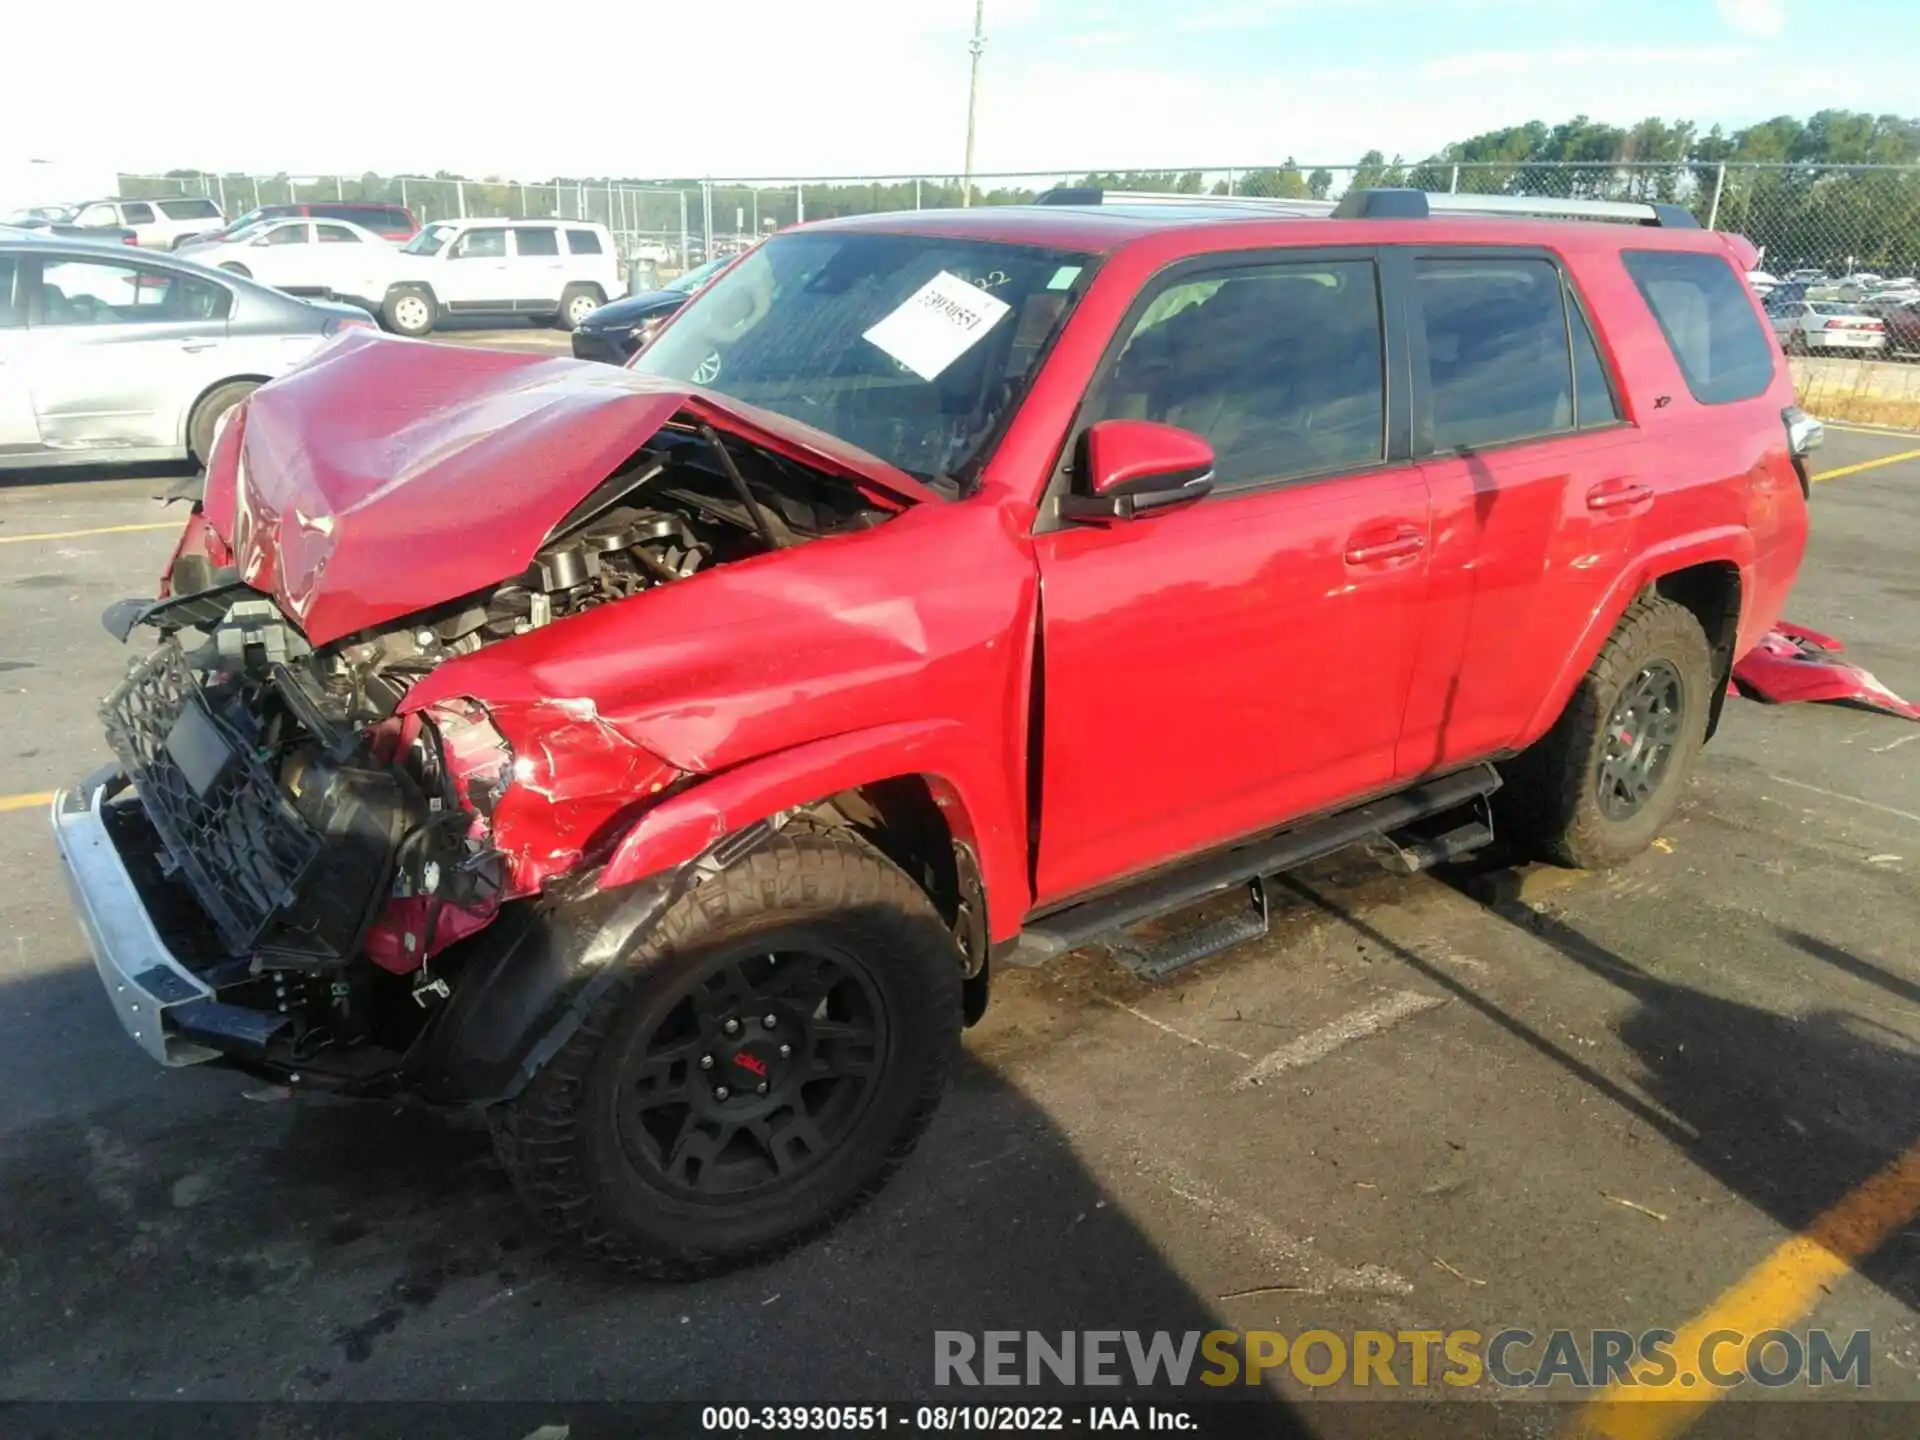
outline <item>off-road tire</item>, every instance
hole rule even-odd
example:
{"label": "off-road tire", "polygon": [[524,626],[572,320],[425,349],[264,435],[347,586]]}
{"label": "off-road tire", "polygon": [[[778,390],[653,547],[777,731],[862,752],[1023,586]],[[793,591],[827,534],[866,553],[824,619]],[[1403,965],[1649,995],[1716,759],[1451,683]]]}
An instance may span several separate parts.
{"label": "off-road tire", "polygon": [[215,387],[198,401],[190,417],[188,428],[188,445],[189,455],[194,464],[205,467],[213,447],[215,433],[221,418],[259,386],[257,381],[233,381]]}
{"label": "off-road tire", "polygon": [[[1524,854],[1578,868],[1600,869],[1621,863],[1644,850],[1678,809],[1704,741],[1717,678],[1709,643],[1695,615],[1673,600],[1646,594],[1631,604],[1550,731],[1540,740],[1502,768],[1505,783],[1494,799],[1496,820]],[[1598,789],[1608,721],[1628,684],[1655,661],[1664,661],[1678,673],[1682,685],[1681,730],[1656,788],[1630,817],[1616,821],[1601,810]]]}
{"label": "off-road tire", "polygon": [[[404,286],[390,291],[380,309],[380,318],[384,326],[393,333],[410,338],[422,338],[432,332],[438,319],[438,306],[432,293],[420,286]],[[420,307],[424,307],[424,321],[420,320]]]}
{"label": "off-road tire", "polygon": [[[523,1199],[550,1229],[612,1267],[652,1279],[684,1280],[770,1257],[818,1233],[874,1195],[910,1153],[937,1108],[959,1046],[962,974],[952,934],[922,890],[871,846],[846,832],[795,825],[683,898],[651,929],[635,937],[617,979],[570,1038],[516,1099],[489,1111],[498,1155]],[[622,1149],[616,1108],[626,1054],[643,1043],[655,1016],[729,954],[780,950],[806,937],[864,957],[887,1012],[888,1045],[870,1098],[847,1134],[810,1169],[740,1198],[693,1203],[675,1194]]]}
{"label": "off-road tire", "polygon": [[553,322],[554,328],[569,332],[576,329],[589,311],[584,312],[576,319],[572,313],[573,308],[582,299],[590,300],[594,309],[605,303],[597,286],[582,284],[567,285],[563,292]]}

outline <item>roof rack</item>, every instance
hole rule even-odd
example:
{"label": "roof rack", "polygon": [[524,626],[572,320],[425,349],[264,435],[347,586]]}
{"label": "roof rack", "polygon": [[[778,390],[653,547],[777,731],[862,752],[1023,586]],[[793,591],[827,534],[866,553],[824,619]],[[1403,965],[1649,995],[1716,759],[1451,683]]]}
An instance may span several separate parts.
{"label": "roof rack", "polygon": [[1503,195],[1437,194],[1406,188],[1370,188],[1349,190],[1339,201],[1106,190],[1098,187],[1060,187],[1041,193],[1034,203],[1045,205],[1173,205],[1251,209],[1295,215],[1339,218],[1400,219],[1458,216],[1476,217],[1505,216],[1622,222],[1670,228],[1700,229],[1698,219],[1685,207],[1672,204]]}
{"label": "roof rack", "polygon": [[1252,208],[1282,213],[1324,217],[1333,213],[1333,202],[1320,200],[1268,198],[1243,195],[1221,195],[1113,190],[1100,187],[1057,187],[1043,192],[1035,198],[1034,204],[1072,206],[1122,205],[1159,205],[1245,209]]}
{"label": "roof rack", "polygon": [[1430,216],[1516,216],[1625,222],[1674,228],[1699,228],[1699,222],[1687,208],[1671,204],[1503,195],[1435,194],[1413,189],[1374,188],[1349,190],[1331,212],[1335,218],[1426,218]]}

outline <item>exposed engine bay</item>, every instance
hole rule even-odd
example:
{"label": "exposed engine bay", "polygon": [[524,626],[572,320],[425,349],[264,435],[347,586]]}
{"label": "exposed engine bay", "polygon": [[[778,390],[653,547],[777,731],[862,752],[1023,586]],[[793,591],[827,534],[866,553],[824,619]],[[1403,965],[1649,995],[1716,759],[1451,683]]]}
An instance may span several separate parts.
{"label": "exposed engine bay", "polygon": [[151,821],[152,901],[198,899],[199,952],[230,957],[204,978],[221,996],[200,1021],[250,1027],[259,1043],[298,1059],[343,1045],[401,1049],[450,986],[432,958],[491,923],[505,904],[535,889],[495,841],[503,807],[539,802],[540,759],[521,764],[483,706],[466,701],[414,714],[403,705],[409,689],[440,667],[482,649],[737,561],[880,523],[892,512],[869,505],[857,490],[758,448],[735,450],[708,427],[672,424],[557,523],[523,572],[433,609],[314,648],[274,600],[200,554],[182,553],[169,576],[169,598],[108,615],[109,629],[154,625],[165,639],[104,705],[108,736],[140,798],[123,819]]}

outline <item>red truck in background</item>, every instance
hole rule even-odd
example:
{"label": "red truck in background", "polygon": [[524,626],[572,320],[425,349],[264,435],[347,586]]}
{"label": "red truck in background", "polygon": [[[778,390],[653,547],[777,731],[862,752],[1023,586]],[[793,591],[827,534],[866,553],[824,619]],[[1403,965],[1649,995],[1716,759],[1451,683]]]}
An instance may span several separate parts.
{"label": "red truck in background", "polygon": [[1502,831],[1535,855],[1596,867],[1636,854],[1675,810],[1739,657],[1778,617],[1806,544],[1808,423],[1743,275],[1751,249],[1668,207],[1560,204],[1558,221],[1507,213],[1513,202],[1359,190],[1319,215],[1242,202],[1068,203],[832,220],[775,236],[719,276],[624,369],[351,334],[235,410],[158,598],[115,607],[110,630],[156,629],[162,641],[103,710],[117,762],[55,801],[54,822],[80,913],[124,1026],[164,1064],[218,1060],[303,1086],[483,1107],[527,1202],[602,1259],[653,1275],[683,1276],[775,1252],[869,1196],[915,1144],[997,967],[1033,963],[1246,885],[1249,915],[1128,953],[1158,975],[1259,931],[1263,878],[1356,842],[1408,872],[1469,853]]}

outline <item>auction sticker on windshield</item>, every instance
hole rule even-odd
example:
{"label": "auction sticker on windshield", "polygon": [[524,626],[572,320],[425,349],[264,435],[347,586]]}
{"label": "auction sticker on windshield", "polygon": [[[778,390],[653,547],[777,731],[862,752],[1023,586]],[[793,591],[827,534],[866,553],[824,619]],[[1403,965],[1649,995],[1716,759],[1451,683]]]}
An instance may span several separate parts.
{"label": "auction sticker on windshield", "polygon": [[863,337],[924,380],[932,381],[986,334],[1012,307],[987,291],[943,270],[865,333]]}

